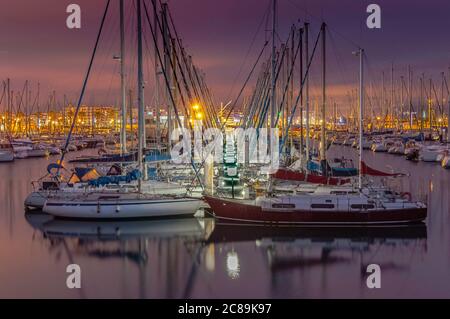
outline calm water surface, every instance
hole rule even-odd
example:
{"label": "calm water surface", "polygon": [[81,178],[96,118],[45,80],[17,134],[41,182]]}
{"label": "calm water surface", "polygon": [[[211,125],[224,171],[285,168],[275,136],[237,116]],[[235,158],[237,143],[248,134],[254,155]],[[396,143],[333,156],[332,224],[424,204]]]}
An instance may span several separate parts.
{"label": "calm water surface", "polygon": [[[7,298],[202,298],[357,298],[450,297],[450,234],[449,213],[450,173],[436,164],[412,163],[394,155],[366,153],[366,161],[376,168],[410,173],[411,177],[397,179],[392,186],[403,191],[411,192],[414,198],[428,200],[429,214],[426,224],[407,228],[348,229],[334,228],[277,228],[236,226],[216,223],[210,219],[97,223],[53,220],[48,216],[36,214],[24,214],[23,200],[32,189],[30,182],[42,176],[47,164],[56,159],[28,159],[0,165],[0,298]],[[66,266],[73,263],[80,264],[82,271],[82,290],[69,290],[66,286]],[[373,263],[380,264],[382,271],[382,289],[371,290],[366,287],[366,266]],[[331,149],[334,154],[353,156],[354,150],[350,148]]]}

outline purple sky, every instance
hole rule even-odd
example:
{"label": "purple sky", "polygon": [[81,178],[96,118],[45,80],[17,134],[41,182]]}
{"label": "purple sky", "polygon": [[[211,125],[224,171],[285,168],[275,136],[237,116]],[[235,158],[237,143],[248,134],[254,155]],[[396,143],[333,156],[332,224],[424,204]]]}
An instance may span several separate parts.
{"label": "purple sky", "polygon": [[[322,18],[329,24],[331,37],[328,43],[328,62],[330,94],[342,94],[356,85],[358,63],[351,53],[357,43],[366,49],[369,62],[367,76],[369,80],[379,82],[382,69],[388,72],[392,61],[396,66],[396,78],[405,73],[406,66],[411,63],[415,76],[424,72],[439,82],[439,72],[446,71],[450,63],[450,20],[447,16],[450,9],[450,3],[442,0],[380,0],[374,1],[352,0],[279,0],[278,37],[285,40],[290,26],[299,20],[303,23],[306,19],[312,24],[311,43],[316,37]],[[43,99],[54,88],[60,96],[65,93],[74,101],[81,86],[106,0],[0,0],[0,79],[12,78],[14,90],[20,90],[26,78],[34,85],[41,81]],[[269,0],[170,0],[169,4],[179,32],[188,51],[192,54],[197,65],[203,69],[207,76],[207,81],[217,100],[226,102],[236,95],[264,41],[265,23],[251,48],[249,56],[245,58],[258,27],[268,7]],[[117,99],[119,82],[117,63],[111,57],[118,52],[118,1],[113,0],[111,10],[86,96],[85,102],[111,103]],[[82,30],[70,30],[65,27],[66,8],[69,3],[78,3],[82,9]],[[369,3],[378,3],[382,9],[382,30],[370,30],[365,26],[366,8]],[[151,61],[147,58],[146,65],[147,92],[146,100],[150,104],[154,96]],[[312,83],[317,86],[320,82],[318,65],[314,64]],[[128,40],[128,54],[134,55],[134,43],[134,38]],[[135,85],[135,73],[129,70],[129,83]],[[127,26],[131,26],[130,7],[127,11]],[[128,62],[131,70],[135,57]],[[318,92],[316,87],[312,93]]]}

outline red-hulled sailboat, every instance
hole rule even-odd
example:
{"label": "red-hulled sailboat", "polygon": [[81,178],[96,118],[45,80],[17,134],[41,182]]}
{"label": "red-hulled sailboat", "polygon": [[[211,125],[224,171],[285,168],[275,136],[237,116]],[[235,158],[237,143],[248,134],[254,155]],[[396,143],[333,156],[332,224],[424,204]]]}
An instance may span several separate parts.
{"label": "red-hulled sailboat", "polygon": [[[359,183],[358,188],[338,186],[319,186],[311,192],[299,192],[288,195],[280,195],[272,192],[270,188],[268,195],[258,197],[253,200],[222,198],[224,197],[205,196],[205,199],[210,206],[214,216],[220,219],[271,224],[320,224],[343,225],[361,225],[404,224],[421,222],[427,218],[427,208],[425,204],[411,201],[409,194],[397,194],[385,188],[364,187],[362,183],[362,173],[380,176],[393,176],[397,174],[389,174],[369,168],[362,160],[363,151],[361,146],[359,153]],[[362,113],[364,100],[363,77],[363,52],[361,48],[357,53],[360,59],[360,119],[359,137],[360,145],[363,138],[363,117]],[[325,157],[325,115],[323,110],[321,155]]]}
{"label": "red-hulled sailboat", "polygon": [[205,195],[205,199],[213,211],[213,216],[220,219],[260,223],[293,224],[324,224],[361,225],[394,224],[414,223],[422,221],[427,217],[427,209],[425,205],[419,202],[413,202],[386,189],[355,191],[351,188],[333,187],[318,187],[314,193],[307,193],[291,195],[273,196],[265,196],[250,200],[221,198]]}

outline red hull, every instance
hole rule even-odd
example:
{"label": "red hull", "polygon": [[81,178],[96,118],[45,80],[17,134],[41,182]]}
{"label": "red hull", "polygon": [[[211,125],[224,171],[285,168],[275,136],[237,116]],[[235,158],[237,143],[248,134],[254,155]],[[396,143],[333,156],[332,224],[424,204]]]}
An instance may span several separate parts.
{"label": "red hull", "polygon": [[274,223],[297,224],[360,224],[364,225],[375,224],[392,224],[413,223],[423,221],[427,215],[427,208],[413,209],[387,210],[380,212],[340,212],[318,211],[287,210],[281,212],[265,211],[259,206],[240,203],[239,200],[231,200],[205,196],[205,199],[212,209],[216,218],[260,223]]}
{"label": "red hull", "polygon": [[301,172],[294,171],[285,169],[279,169],[276,173],[272,175],[274,178],[278,179],[296,181],[302,181],[315,184],[336,185],[340,185],[350,183],[351,179],[341,179],[332,177],[328,178],[324,176],[317,175],[313,175],[309,174],[307,175]]}

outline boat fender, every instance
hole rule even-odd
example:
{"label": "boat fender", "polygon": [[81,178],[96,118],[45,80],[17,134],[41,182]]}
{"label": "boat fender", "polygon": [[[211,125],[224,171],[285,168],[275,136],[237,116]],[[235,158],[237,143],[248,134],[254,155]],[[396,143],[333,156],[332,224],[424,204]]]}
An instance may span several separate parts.
{"label": "boat fender", "polygon": [[409,201],[413,200],[412,199],[411,193],[407,192],[403,192],[402,194],[401,192],[401,198],[406,199]]}
{"label": "boat fender", "polygon": [[121,209],[119,205],[117,205],[115,210],[117,214],[118,213],[122,210]]}

